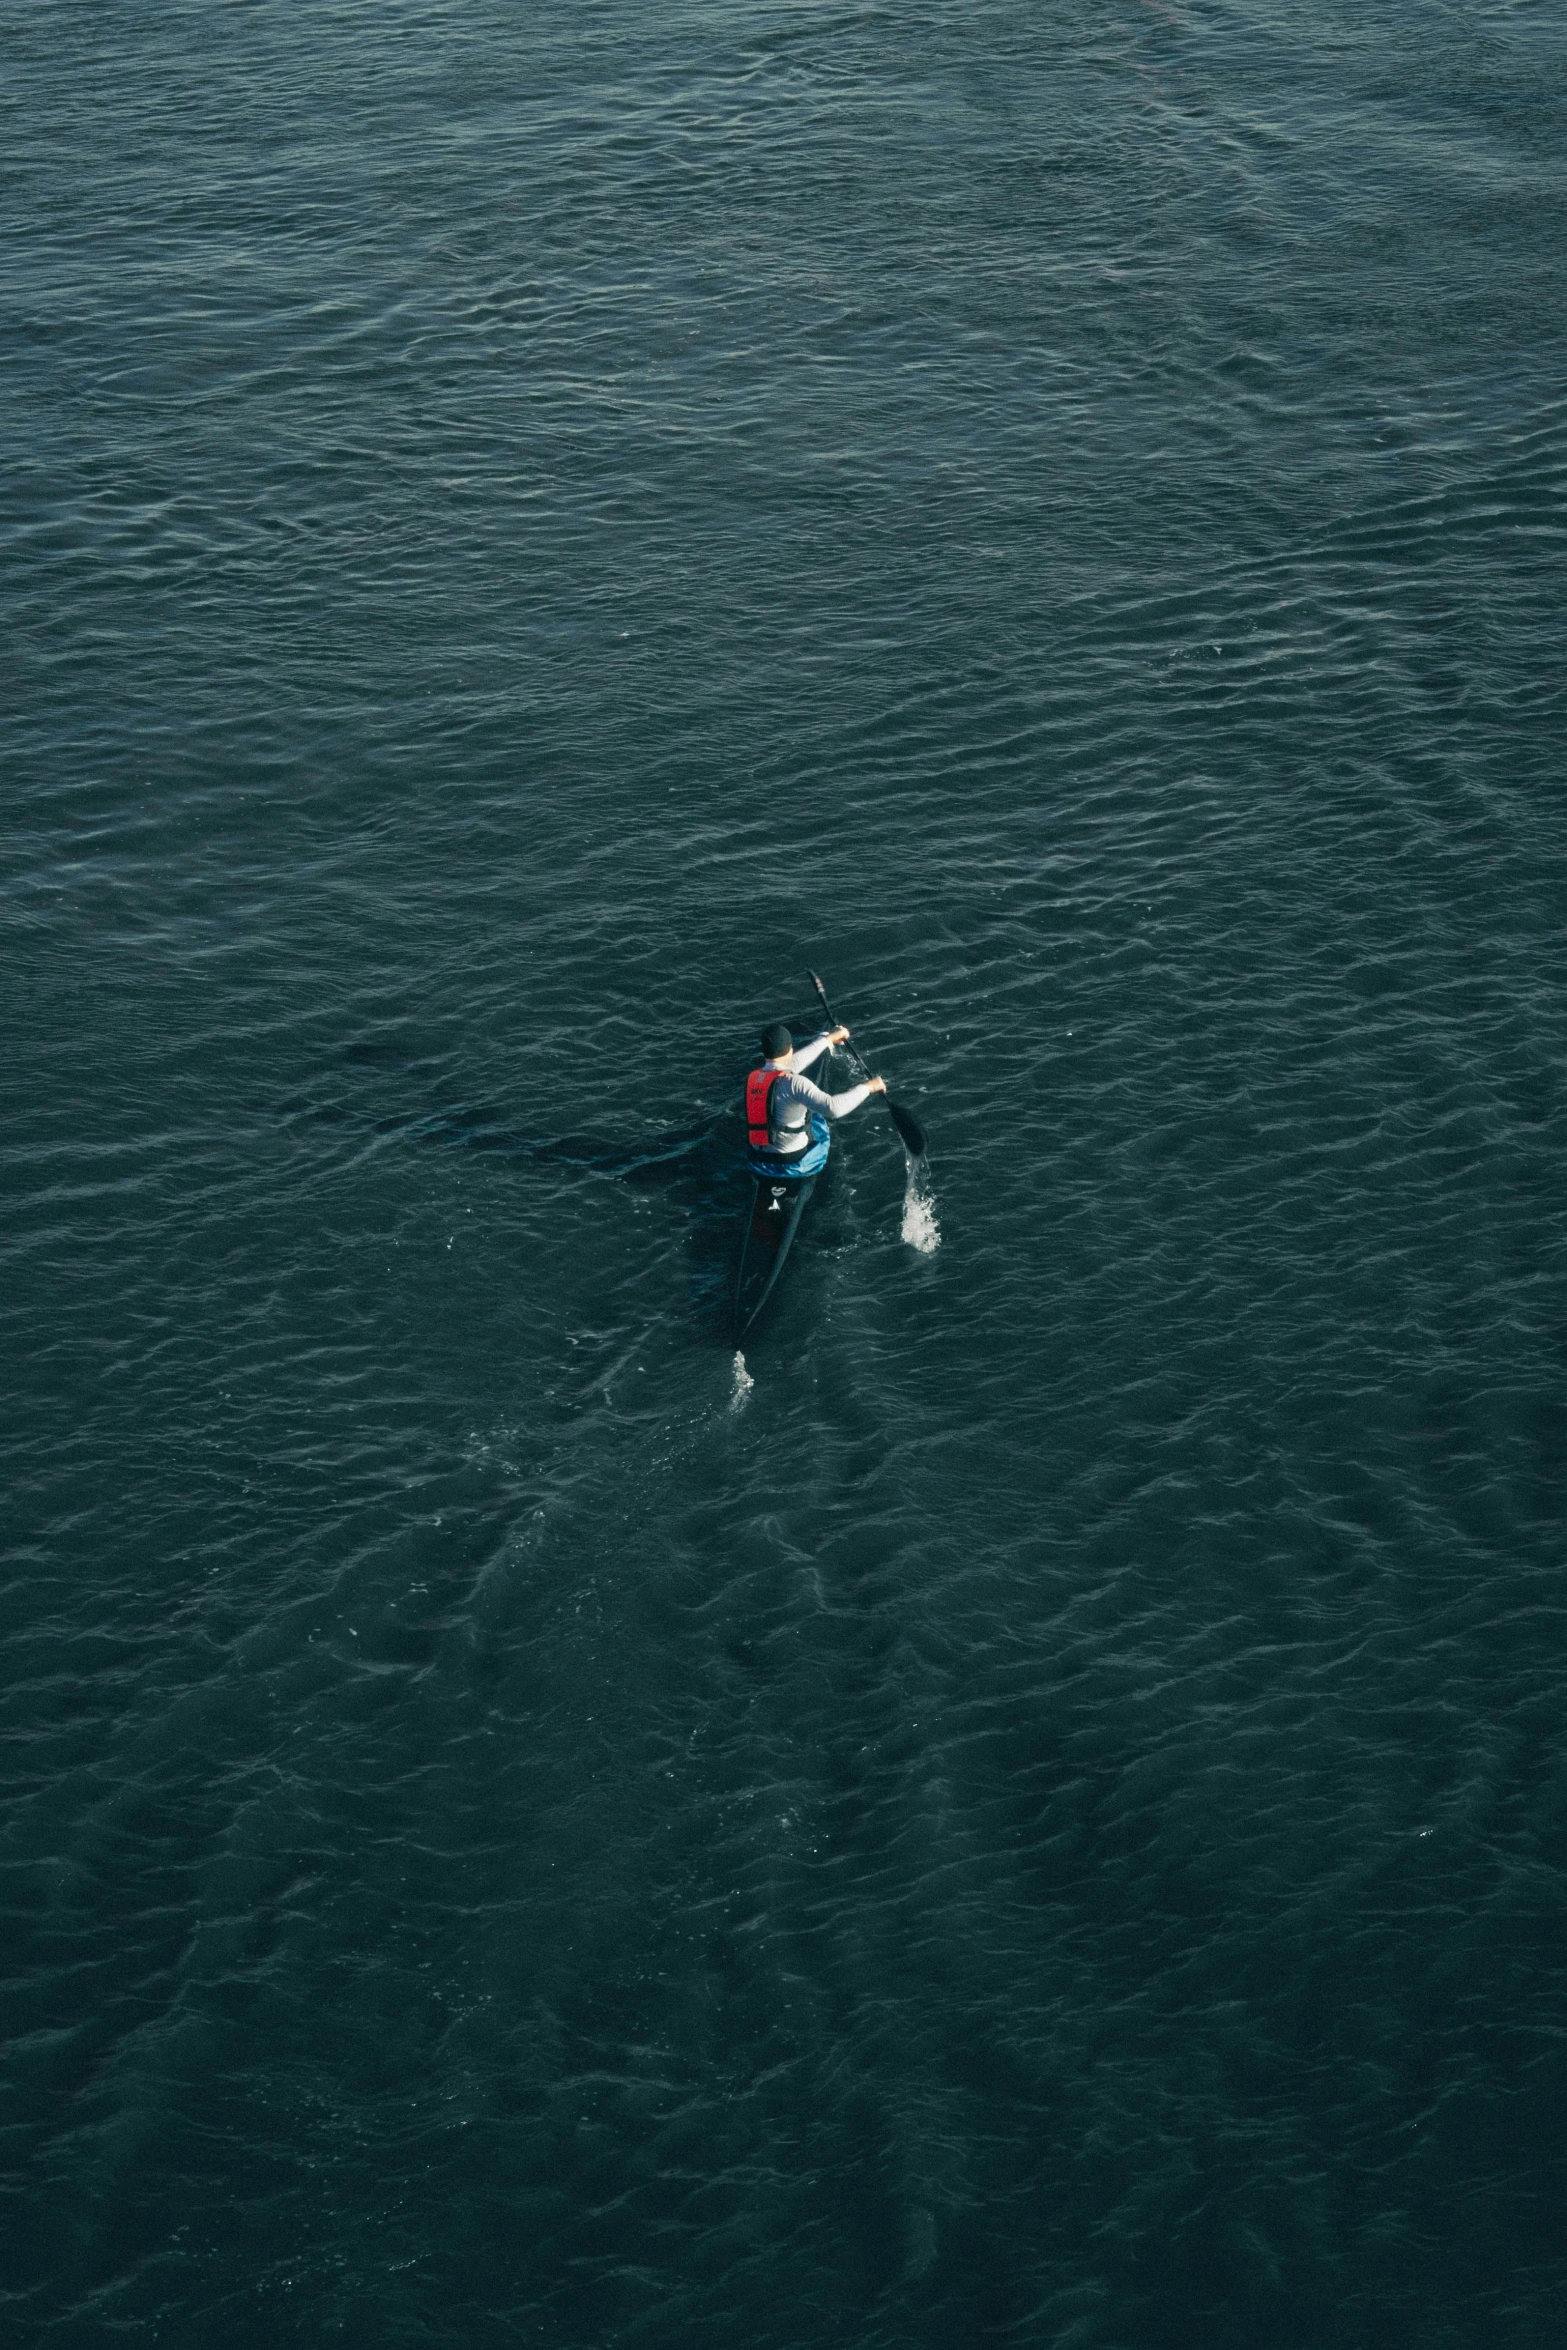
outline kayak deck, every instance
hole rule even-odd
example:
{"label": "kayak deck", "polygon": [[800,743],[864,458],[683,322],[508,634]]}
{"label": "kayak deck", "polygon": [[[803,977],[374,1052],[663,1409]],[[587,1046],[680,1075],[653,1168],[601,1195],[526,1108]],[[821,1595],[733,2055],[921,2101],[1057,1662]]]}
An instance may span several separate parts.
{"label": "kayak deck", "polygon": [[754,1176],[753,1200],[737,1278],[734,1309],[734,1343],[739,1346],[769,1298],[790,1251],[806,1207],[819,1179],[817,1175],[796,1178],[759,1175]]}

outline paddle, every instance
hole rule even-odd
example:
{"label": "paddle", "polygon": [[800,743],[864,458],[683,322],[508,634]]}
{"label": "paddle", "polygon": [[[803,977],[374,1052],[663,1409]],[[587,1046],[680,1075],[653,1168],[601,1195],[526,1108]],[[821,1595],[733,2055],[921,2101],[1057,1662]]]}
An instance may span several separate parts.
{"label": "paddle", "polygon": [[[926,1153],[926,1137],[917,1119],[905,1108],[883,1095],[882,1099],[906,1150],[912,1158],[923,1158]],[[840,1025],[830,1007],[820,978],[813,972],[808,972],[830,1029]],[[851,1043],[837,1047],[858,1071],[862,1079],[869,1079],[872,1073]]]}

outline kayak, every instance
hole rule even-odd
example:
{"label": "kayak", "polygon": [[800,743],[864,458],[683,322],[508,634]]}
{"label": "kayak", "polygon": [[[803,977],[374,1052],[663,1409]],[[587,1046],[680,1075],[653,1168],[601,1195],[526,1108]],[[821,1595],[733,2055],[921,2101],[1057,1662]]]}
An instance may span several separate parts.
{"label": "kayak", "polygon": [[818,1114],[811,1119],[812,1143],[801,1155],[801,1171],[797,1173],[754,1158],[747,1159],[753,1176],[753,1195],[736,1284],[733,1322],[734,1344],[738,1347],[757,1319],[775,1287],[829,1154],[830,1140],[826,1119]]}

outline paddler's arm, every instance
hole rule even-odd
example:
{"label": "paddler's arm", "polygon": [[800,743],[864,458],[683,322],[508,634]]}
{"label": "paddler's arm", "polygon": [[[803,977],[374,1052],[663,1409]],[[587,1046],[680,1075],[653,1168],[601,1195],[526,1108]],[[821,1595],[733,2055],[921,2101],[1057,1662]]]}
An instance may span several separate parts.
{"label": "paddler's arm", "polygon": [[814,1108],[836,1119],[847,1116],[872,1094],[885,1092],[885,1081],[877,1076],[843,1092],[829,1095],[808,1080],[799,1081],[796,1090],[797,1098],[804,1098]]}
{"label": "paddler's arm", "polygon": [[848,1039],[850,1032],[847,1027],[841,1026],[828,1032],[823,1032],[810,1044],[794,1048],[792,1055],[792,1068],[794,1074],[803,1074],[829,1046],[841,1043]]}

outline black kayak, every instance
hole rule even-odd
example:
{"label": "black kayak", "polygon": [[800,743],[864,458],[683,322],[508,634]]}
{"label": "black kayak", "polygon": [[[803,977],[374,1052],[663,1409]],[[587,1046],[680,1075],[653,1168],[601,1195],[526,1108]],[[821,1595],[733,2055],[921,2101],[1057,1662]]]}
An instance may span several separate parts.
{"label": "black kayak", "polygon": [[736,1283],[733,1332],[734,1343],[738,1348],[770,1298],[819,1178],[820,1171],[799,1177],[755,1174],[751,1209]]}
{"label": "black kayak", "polygon": [[[803,1216],[828,1161],[831,1132],[824,1117],[813,1110],[810,1123],[811,1143],[800,1156],[810,1165],[810,1171],[797,1174],[770,1171],[754,1159],[747,1160],[753,1176],[752,1202],[736,1282],[733,1323],[733,1344],[738,1348],[768,1301],[792,1247]],[[820,1066],[823,1073],[829,1073],[833,1056],[829,1048]]]}

